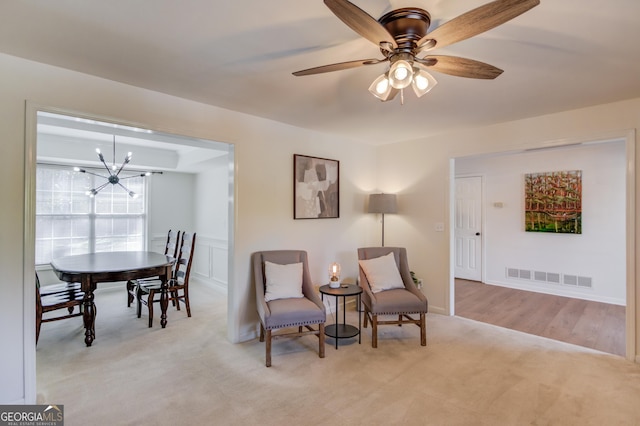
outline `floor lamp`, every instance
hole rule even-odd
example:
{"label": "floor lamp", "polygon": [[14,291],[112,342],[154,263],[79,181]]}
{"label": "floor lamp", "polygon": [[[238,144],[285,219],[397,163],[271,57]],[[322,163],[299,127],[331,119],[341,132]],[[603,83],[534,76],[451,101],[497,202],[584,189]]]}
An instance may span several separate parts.
{"label": "floor lamp", "polygon": [[382,193],[378,194],[370,194],[369,200],[368,213],[378,213],[382,214],[382,245],[384,248],[384,214],[390,214],[397,213],[397,209],[396,194],[385,194]]}

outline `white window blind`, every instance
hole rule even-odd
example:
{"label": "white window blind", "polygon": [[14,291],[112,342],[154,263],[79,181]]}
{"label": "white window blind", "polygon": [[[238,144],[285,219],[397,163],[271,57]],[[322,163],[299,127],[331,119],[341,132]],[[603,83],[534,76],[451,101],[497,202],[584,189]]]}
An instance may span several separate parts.
{"label": "white window blind", "polygon": [[[58,166],[38,163],[36,181],[36,265],[48,264],[53,258],[69,255],[97,252],[140,250],[145,248],[145,235],[147,215],[145,210],[147,191],[145,179],[141,177],[133,177],[125,180],[125,185],[140,196],[131,198],[124,189],[117,185],[108,185],[93,198],[86,195],[87,191],[104,183],[105,179],[87,174],[75,172],[68,166]],[[132,176],[123,171],[119,177]],[[106,171],[91,170],[102,175]]]}

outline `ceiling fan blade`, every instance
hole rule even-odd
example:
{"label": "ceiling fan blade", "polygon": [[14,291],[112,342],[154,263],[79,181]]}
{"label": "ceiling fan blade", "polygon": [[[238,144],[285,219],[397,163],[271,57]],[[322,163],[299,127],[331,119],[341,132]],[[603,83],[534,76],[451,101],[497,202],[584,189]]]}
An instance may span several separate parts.
{"label": "ceiling fan blade", "polygon": [[343,70],[347,69],[354,68],[365,65],[371,65],[376,64],[387,61],[387,59],[366,59],[362,60],[357,60],[321,66],[298,71],[291,73],[295,76],[303,76],[323,73]]}
{"label": "ceiling fan blade", "polygon": [[357,6],[346,0],[324,0],[324,2],[333,13],[348,26],[357,33],[377,46],[384,42],[390,43],[393,48],[397,48],[398,46],[393,36],[374,18]]}
{"label": "ceiling fan blade", "polygon": [[416,61],[423,64],[431,70],[454,76],[481,79],[494,79],[500,75],[503,71],[497,67],[475,60],[465,58],[449,56],[435,55],[437,56],[430,56],[420,59],[416,58]]}
{"label": "ceiling fan blade", "polygon": [[[440,48],[469,38],[489,30],[502,24],[514,18],[536,6],[541,2],[538,0],[497,0],[479,7],[463,14],[445,23],[426,35],[418,41],[417,46],[423,46],[428,49],[435,48]],[[435,40],[435,46],[433,43],[429,44],[429,40]]]}

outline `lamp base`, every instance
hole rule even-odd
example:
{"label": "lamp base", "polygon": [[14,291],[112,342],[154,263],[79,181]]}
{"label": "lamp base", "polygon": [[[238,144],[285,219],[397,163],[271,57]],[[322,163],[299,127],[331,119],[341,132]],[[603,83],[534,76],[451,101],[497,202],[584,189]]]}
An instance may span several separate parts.
{"label": "lamp base", "polygon": [[335,289],[340,288],[341,284],[340,281],[330,281],[329,286],[330,288],[334,288]]}

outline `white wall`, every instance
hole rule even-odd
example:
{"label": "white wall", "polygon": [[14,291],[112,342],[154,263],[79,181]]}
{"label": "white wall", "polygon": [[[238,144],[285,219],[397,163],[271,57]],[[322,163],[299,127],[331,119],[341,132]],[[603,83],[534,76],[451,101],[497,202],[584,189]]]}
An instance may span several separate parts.
{"label": "white wall", "polygon": [[196,175],[195,184],[195,201],[193,210],[195,218],[195,228],[198,232],[192,272],[193,278],[226,292],[228,287],[228,237],[230,224],[228,219],[229,193],[229,163],[230,159],[229,155],[224,155],[212,161],[209,169]]}
{"label": "white wall", "polygon": [[163,244],[163,251],[167,233],[169,229],[192,232],[196,230],[195,212],[193,207],[196,199],[195,188],[196,176],[188,173],[162,172],[164,174],[155,174],[149,177],[149,205],[148,236],[149,240],[160,238]]}
{"label": "white wall", "polygon": [[[235,236],[229,271],[229,339],[234,342],[255,337],[257,318],[249,265],[250,255],[253,251],[286,247],[309,251],[312,278],[319,283],[325,282],[327,266],[335,259],[343,263],[345,275],[356,279],[356,248],[377,240],[377,235],[370,237],[369,230],[375,229],[374,219],[363,213],[366,194],[373,189],[375,148],[331,135],[321,134],[266,120],[79,73],[0,54],[0,136],[4,166],[0,170],[0,187],[3,205],[0,215],[0,260],[3,273],[3,308],[0,312],[0,340],[3,344],[0,367],[0,403],[35,402],[35,319],[33,261],[33,254],[25,251],[24,236],[33,230],[31,220],[25,220],[25,173],[32,173],[25,165],[25,155],[31,159],[32,153],[24,150],[28,134],[35,140],[35,120],[27,120],[25,114],[26,101],[30,112],[38,105],[56,108],[61,112],[86,114],[94,117],[158,131],[235,144]],[[292,157],[296,153],[341,160],[341,210],[339,219],[294,221],[292,217]]]}
{"label": "white wall", "polygon": [[[456,176],[483,176],[483,211],[484,283],[623,305],[626,297],[625,244],[625,141],[612,142],[573,146],[530,152],[462,158],[455,160]],[[582,235],[524,232],[524,173],[560,171],[563,170],[582,170]],[[506,273],[507,268],[560,274],[560,283],[556,284],[534,279],[510,278]],[[592,278],[592,289],[564,284],[563,274]],[[502,203],[503,207],[497,208],[493,203]]]}

